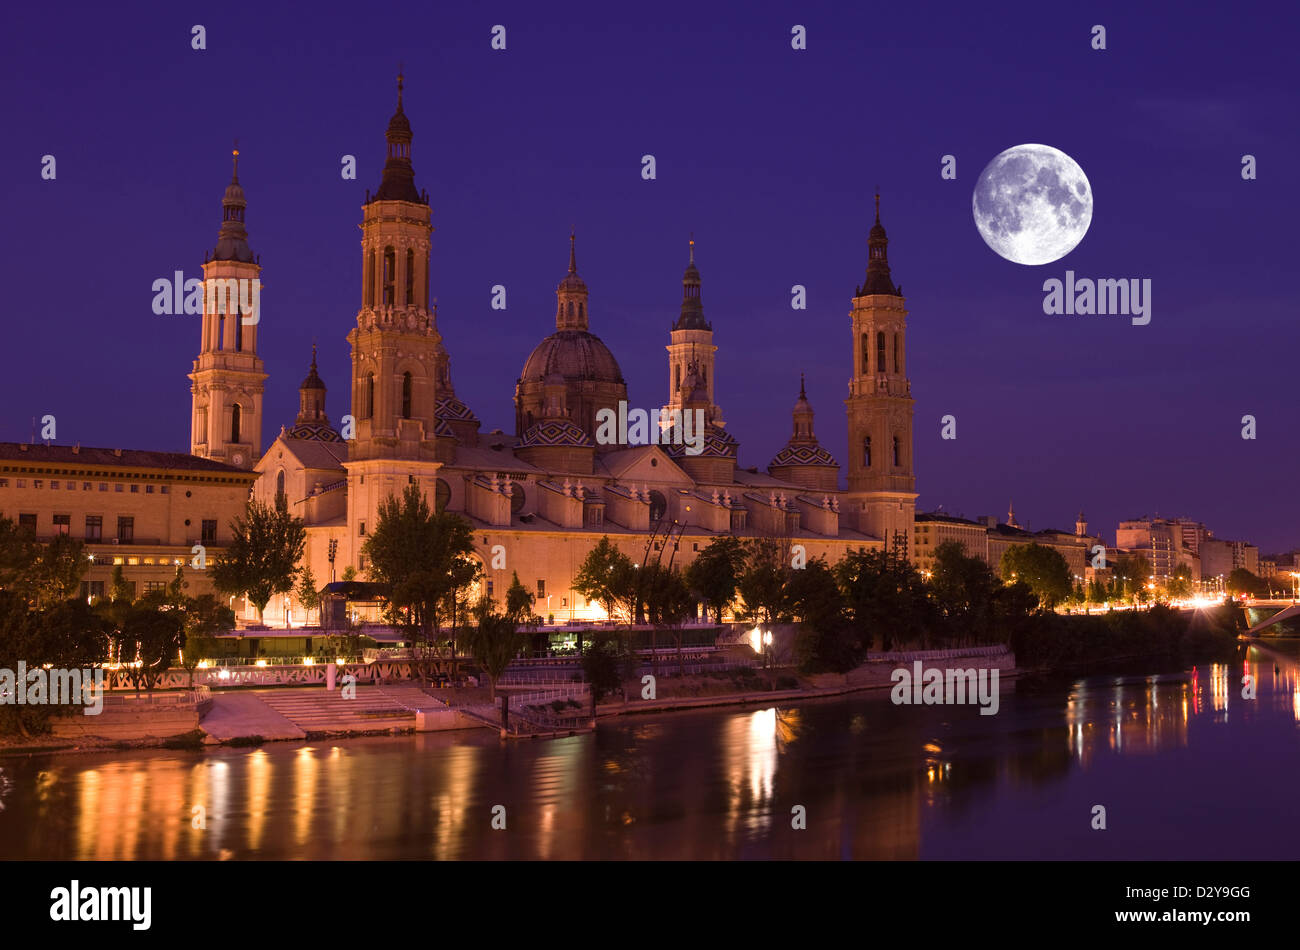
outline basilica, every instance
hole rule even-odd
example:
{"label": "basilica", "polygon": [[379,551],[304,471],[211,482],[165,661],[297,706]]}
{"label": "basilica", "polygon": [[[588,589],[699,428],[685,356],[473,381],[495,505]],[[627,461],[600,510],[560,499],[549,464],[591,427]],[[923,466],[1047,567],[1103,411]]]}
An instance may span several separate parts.
{"label": "basilica", "polygon": [[[598,418],[626,408],[629,393],[618,359],[600,337],[600,310],[579,270],[576,239],[570,234],[567,269],[557,284],[553,329],[528,355],[515,382],[513,432],[487,428],[455,392],[451,357],[439,332],[440,316],[430,294],[431,208],[428,193],[416,188],[411,129],[399,83],[397,108],[386,129],[387,155],[379,188],[362,205],[359,310],[347,334],[352,368],[345,405],[333,422],[314,354],[300,388],[299,412],[263,450],[263,392],[267,374],[257,351],[257,326],[241,326],[238,313],[205,312],[200,352],[192,367],[192,455],[256,474],[252,495],[267,503],[282,495],[307,527],[306,561],[319,585],[368,574],[362,547],[384,500],[416,484],[435,507],[468,519],[483,572],[483,593],[501,600],[514,572],[537,596],[535,610],[557,622],[605,619],[604,610],[572,590],[573,577],[590,549],[606,535],[635,561],[684,567],[718,535],[773,538],[833,563],[847,551],[910,544],[916,498],[912,458],[912,400],[906,370],[906,309],[890,272],[877,200],[865,278],[851,298],[846,470],[820,445],[802,381],[793,378],[790,440],[764,469],[741,467],[739,435],[726,427],[719,399],[719,347],[705,312],[693,241],[682,280],[680,315],[667,328],[667,391],[660,416],[670,426],[688,414],[704,427],[686,439],[667,430],[631,445],[597,437]],[[219,241],[204,265],[204,280],[258,279],[262,266],[250,247],[245,221],[246,200],[237,173],[225,192]],[[291,597],[281,610],[267,608],[266,623],[296,626],[315,620]]]}

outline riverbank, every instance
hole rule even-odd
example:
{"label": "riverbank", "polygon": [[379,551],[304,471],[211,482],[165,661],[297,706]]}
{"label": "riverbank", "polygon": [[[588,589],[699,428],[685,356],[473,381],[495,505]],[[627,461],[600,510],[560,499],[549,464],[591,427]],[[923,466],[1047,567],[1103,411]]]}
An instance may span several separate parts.
{"label": "riverbank", "polygon": [[[0,757],[158,748],[195,749],[224,745],[238,747],[272,742],[403,734],[430,731],[482,730],[486,724],[455,713],[456,700],[477,699],[483,688],[472,689],[463,698],[448,690],[422,690],[414,685],[397,688],[359,687],[356,700],[346,700],[319,687],[291,687],[251,691],[213,692],[210,706],[194,729],[174,736],[99,737],[87,734],[89,727],[82,725],[75,739],[46,736],[0,739]],[[893,670],[921,661],[923,668],[976,667],[998,670],[1001,683],[1019,676],[1014,655],[1003,647],[883,655],[845,674],[796,675],[790,670],[775,670],[770,675],[748,669],[708,675],[673,676],[669,668],[656,677],[654,698],[641,698],[640,683],[629,683],[628,694],[597,705],[597,720],[631,715],[711,708],[809,701],[891,688]],[[428,726],[429,716],[416,714],[419,706],[436,706],[445,712],[437,726]],[[770,688],[792,682],[787,688]]]}

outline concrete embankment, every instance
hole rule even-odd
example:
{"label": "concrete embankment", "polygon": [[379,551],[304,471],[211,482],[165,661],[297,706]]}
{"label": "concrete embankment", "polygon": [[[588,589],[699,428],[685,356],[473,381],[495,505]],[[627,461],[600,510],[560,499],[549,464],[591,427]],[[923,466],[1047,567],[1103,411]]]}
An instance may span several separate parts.
{"label": "concrete embankment", "polygon": [[1013,652],[1004,648],[961,648],[952,650],[889,654],[878,657],[844,674],[816,674],[805,678],[809,685],[779,690],[752,689],[747,691],[696,696],[668,696],[651,700],[632,698],[597,705],[597,716],[601,717],[736,705],[745,705],[829,698],[865,691],[890,689],[894,684],[891,674],[901,666],[913,672],[915,662],[921,662],[922,670],[976,667],[998,671],[1000,683],[1019,675]]}
{"label": "concrete embankment", "polygon": [[[343,699],[340,691],[326,691],[322,686],[213,692],[209,701],[190,706],[140,703],[110,703],[100,716],[76,715],[55,720],[53,735],[2,746],[3,752],[90,751],[118,745],[138,746],[161,745],[181,737],[199,737],[208,745],[485,728],[489,724],[450,707],[414,685],[359,686],[354,699]],[[764,690],[761,675],[748,689],[693,695],[688,691],[699,687],[665,675],[659,679],[668,695],[644,700],[631,691],[628,699],[603,703],[597,707],[598,718],[657,712],[815,700],[892,687],[892,671],[921,662],[923,670],[973,667],[998,670],[1003,683],[1018,674],[1013,653],[1001,647],[879,655],[849,673],[805,676],[797,688]],[[715,681],[707,689],[723,687]]]}

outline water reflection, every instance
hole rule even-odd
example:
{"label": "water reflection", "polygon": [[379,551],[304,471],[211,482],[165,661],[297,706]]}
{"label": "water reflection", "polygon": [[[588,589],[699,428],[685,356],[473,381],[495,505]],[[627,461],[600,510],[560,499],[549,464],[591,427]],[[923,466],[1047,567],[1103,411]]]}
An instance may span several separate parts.
{"label": "water reflection", "polygon": [[[199,753],[153,751],[25,759],[0,766],[0,856],[97,859],[398,858],[440,859],[735,858],[1170,857],[1204,839],[1203,816],[1210,808],[1229,808],[1243,786],[1260,806],[1297,779],[1292,766],[1300,739],[1300,662],[1251,650],[1239,661],[1171,672],[1096,677],[1004,695],[999,715],[982,718],[975,707],[901,707],[879,695],[777,708],[692,713],[603,724],[598,734],[545,742],[501,744],[490,732],[312,743]],[[1232,843],[1249,857],[1300,844],[1300,831],[1268,821],[1254,808],[1233,813],[1246,825]],[[1076,818],[1097,800],[1124,817],[1125,834],[1101,839]],[[493,809],[504,808],[506,829],[492,828]],[[807,828],[792,827],[792,816],[802,808]]]}

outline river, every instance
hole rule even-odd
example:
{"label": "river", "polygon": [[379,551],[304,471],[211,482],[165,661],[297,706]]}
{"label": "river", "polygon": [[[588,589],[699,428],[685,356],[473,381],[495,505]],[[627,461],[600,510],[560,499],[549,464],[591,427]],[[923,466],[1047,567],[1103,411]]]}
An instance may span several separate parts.
{"label": "river", "polygon": [[[0,759],[0,857],[8,859],[728,859],[779,858],[822,859],[1290,859],[1300,852],[1300,824],[1292,820],[1300,767],[1300,666],[1251,651],[1230,663],[1180,668],[1156,664],[1078,677],[1024,678],[1004,684],[999,713],[982,717],[977,706],[894,706],[885,692],[762,708],[731,708],[604,720],[594,735],[503,744],[491,731],[290,743],[201,752],[155,750]],[[1242,674],[1254,675],[1258,695],[1242,699]],[[1105,807],[1105,830],[1093,828],[1097,805]],[[807,828],[795,829],[800,807]]]}

